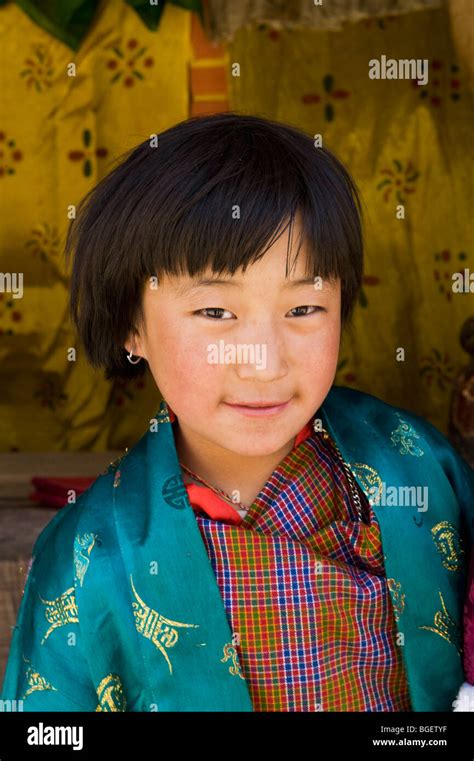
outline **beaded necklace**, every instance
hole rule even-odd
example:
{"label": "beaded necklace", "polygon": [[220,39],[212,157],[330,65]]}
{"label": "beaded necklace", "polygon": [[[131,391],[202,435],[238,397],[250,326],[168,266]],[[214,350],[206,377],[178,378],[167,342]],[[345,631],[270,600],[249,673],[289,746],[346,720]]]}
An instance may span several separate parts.
{"label": "beaded necklace", "polygon": [[209,488],[215,493],[222,497],[225,501],[230,502],[232,506],[243,511],[248,512],[249,508],[242,504],[243,503],[238,503],[229,496],[228,494],[214,486],[195,473],[189,468],[180,462],[181,468],[189,474],[193,478]]}

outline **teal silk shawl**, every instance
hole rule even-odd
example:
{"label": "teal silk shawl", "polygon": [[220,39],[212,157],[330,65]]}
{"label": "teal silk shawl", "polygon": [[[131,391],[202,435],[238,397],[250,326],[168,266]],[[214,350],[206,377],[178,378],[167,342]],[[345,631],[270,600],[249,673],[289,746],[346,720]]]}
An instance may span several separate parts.
{"label": "teal silk shawl", "polygon": [[[38,536],[11,644],[1,699],[5,710],[44,711],[253,711],[248,689],[241,672],[225,607],[184,485],[166,404],[162,402],[156,417],[137,444],[114,463],[73,503],[63,507]],[[386,572],[414,711],[449,711],[464,677],[462,666],[462,620],[468,560],[474,532],[474,473],[440,432],[416,415],[349,388],[333,386],[317,414],[366,495],[370,498],[380,525]],[[415,504],[394,506],[382,499],[383,487],[428,487],[428,509],[421,511]]]}

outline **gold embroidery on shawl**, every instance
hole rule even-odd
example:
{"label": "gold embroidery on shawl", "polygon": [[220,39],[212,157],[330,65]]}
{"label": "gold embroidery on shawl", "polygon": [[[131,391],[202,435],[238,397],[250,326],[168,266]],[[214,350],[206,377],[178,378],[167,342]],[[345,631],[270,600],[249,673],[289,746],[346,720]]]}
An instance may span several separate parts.
{"label": "gold embroidery on shawl", "polygon": [[462,540],[460,535],[455,526],[451,523],[447,521],[443,521],[436,524],[431,530],[432,536],[436,546],[442,558],[442,563],[444,567],[451,571],[459,570],[462,566],[462,555],[464,555],[464,550],[462,547]]}
{"label": "gold embroidery on shawl", "polygon": [[132,575],[130,575],[132,588],[137,601],[132,603],[132,607],[134,611],[135,622],[138,632],[148,639],[150,639],[163,655],[167,661],[170,673],[172,673],[172,665],[164,648],[170,648],[176,645],[178,638],[178,633],[175,627],[187,627],[198,628],[199,625],[184,623],[171,620],[163,616],[156,611],[145,604],[138,594],[133,583]]}
{"label": "gold embroidery on shawl", "polygon": [[455,646],[460,654],[461,650],[459,646],[460,638],[460,629],[456,622],[447,611],[441,592],[439,590],[439,594],[442,605],[442,611],[436,611],[434,618],[434,627],[430,626],[421,626],[417,628],[429,630],[442,637]]}
{"label": "gold embroidery on shawl", "polygon": [[22,699],[26,699],[30,694],[36,691],[47,691],[45,690],[57,691],[57,689],[53,686],[43,677],[37,672],[31,664],[26,671],[26,677],[28,688]]}
{"label": "gold embroidery on shawl", "polygon": [[400,414],[397,412],[396,414],[399,418],[400,422],[397,428],[391,432],[390,437],[391,442],[398,450],[400,454],[404,455],[408,454],[417,457],[424,455],[424,451],[413,442],[414,438],[421,438],[412,425],[401,418]]}
{"label": "gold embroidery on shawl", "polygon": [[52,624],[41,641],[42,645],[46,640],[52,631],[57,628],[72,623],[79,623],[75,594],[75,588],[71,587],[54,600],[45,600],[39,595],[40,599],[47,607],[45,611],[45,616],[47,621]]}
{"label": "gold embroidery on shawl", "polygon": [[118,457],[108,465],[100,475],[106,475],[117,471],[118,466],[128,453],[128,446],[122,455]]}
{"label": "gold embroidery on shawl", "polygon": [[74,579],[75,585],[78,580],[82,588],[84,577],[89,565],[89,557],[97,539],[97,535],[90,533],[86,533],[81,536],[77,535],[74,540],[74,561],[75,575]]}
{"label": "gold embroidery on shawl", "polygon": [[158,424],[163,423],[170,423],[171,421],[167,404],[166,404],[165,400],[162,400],[157,416],[152,420],[157,422]]}
{"label": "gold embroidery on shawl", "polygon": [[404,611],[405,599],[405,594],[401,590],[401,583],[397,581],[393,578],[387,578],[387,584],[390,592],[394,613],[395,619],[398,623],[400,617]]}
{"label": "gold embroidery on shawl", "polygon": [[237,675],[244,679],[242,674],[240,665],[238,661],[237,652],[234,646],[230,643],[226,643],[223,648],[224,657],[220,659],[223,663],[227,662],[231,657],[232,663],[227,670],[233,675]]}
{"label": "gold embroidery on shawl", "polygon": [[99,699],[99,703],[95,712],[126,712],[126,699],[123,688],[123,685],[119,675],[110,673],[102,679],[96,690]]}
{"label": "gold embroidery on shawl", "polygon": [[364,463],[355,463],[349,465],[354,476],[359,479],[363,491],[371,505],[376,504],[381,496],[383,489],[383,483],[381,478],[376,469]]}

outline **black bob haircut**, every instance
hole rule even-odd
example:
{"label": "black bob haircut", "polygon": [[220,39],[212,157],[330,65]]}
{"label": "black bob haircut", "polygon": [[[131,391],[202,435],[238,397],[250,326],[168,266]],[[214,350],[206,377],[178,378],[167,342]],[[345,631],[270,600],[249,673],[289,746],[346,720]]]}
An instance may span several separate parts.
{"label": "black bob haircut", "polygon": [[[227,112],[187,119],[159,134],[156,146],[148,139],[124,156],[122,161],[85,196],[68,231],[65,248],[66,266],[74,253],[71,280],[70,313],[91,366],[105,368],[106,379],[137,376],[146,370],[145,360],[135,365],[128,362],[124,343],[144,320],[142,297],[145,282],[162,274],[200,276],[209,267],[214,274],[233,274],[258,260],[290,225],[288,240],[291,245],[295,212],[301,212],[302,230],[295,261],[304,238],[308,248],[307,277],[341,278],[341,319],[343,327],[350,319],[361,287],[363,266],[362,211],[358,191],[348,171],[328,149],[315,146],[312,138],[296,127],[252,115]],[[240,219],[234,219],[233,209],[240,206]]]}

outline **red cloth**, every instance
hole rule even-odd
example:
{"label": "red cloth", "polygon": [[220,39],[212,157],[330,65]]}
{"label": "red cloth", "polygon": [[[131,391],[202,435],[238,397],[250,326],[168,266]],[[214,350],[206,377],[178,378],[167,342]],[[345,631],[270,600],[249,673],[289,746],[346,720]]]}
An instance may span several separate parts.
{"label": "red cloth", "polygon": [[205,512],[207,516],[215,520],[220,520],[234,525],[238,525],[242,522],[242,518],[234,507],[223,500],[220,496],[204,485],[193,484],[185,484],[186,489],[190,503],[194,509],[200,508]]}
{"label": "red cloth", "polygon": [[31,479],[32,486],[36,487],[36,491],[28,495],[29,499],[51,507],[63,507],[67,501],[70,491],[74,489],[77,497],[88,488],[95,479],[92,477],[81,477],[77,476],[65,477],[46,477],[36,476]]}

